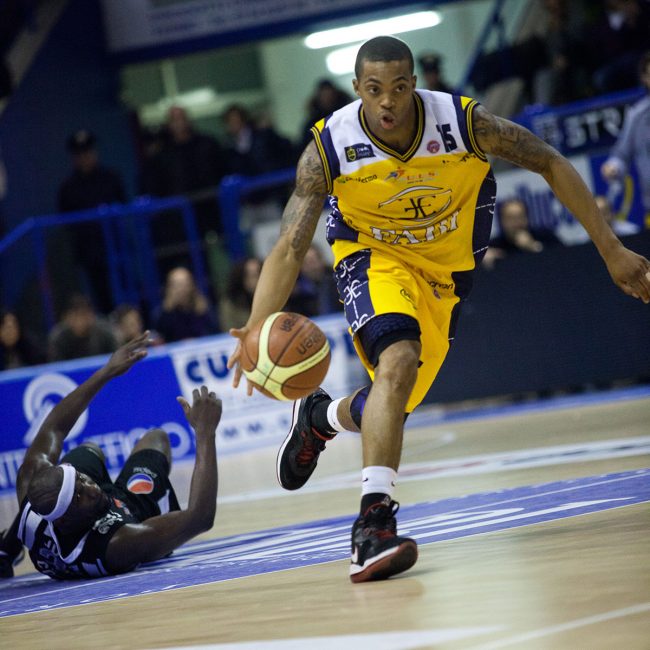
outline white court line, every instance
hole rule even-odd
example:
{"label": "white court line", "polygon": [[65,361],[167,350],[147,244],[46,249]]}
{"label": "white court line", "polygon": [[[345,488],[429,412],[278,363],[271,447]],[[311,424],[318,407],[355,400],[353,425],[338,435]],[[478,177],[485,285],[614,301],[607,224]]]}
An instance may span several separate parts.
{"label": "white court line", "polygon": [[517,645],[533,640],[542,638],[563,632],[572,630],[600,623],[614,619],[650,611],[650,602],[640,604],[587,617],[517,635],[509,638],[494,641],[471,648],[470,650],[497,650],[508,646]]}
{"label": "white court line", "polygon": [[167,650],[303,650],[307,647],[311,650],[323,650],[344,649],[357,647],[378,650],[413,650],[434,644],[458,640],[499,631],[504,628],[498,626],[485,627],[445,628],[434,630],[386,632],[379,633],[312,637],[292,638],[211,644],[206,645],[174,647]]}

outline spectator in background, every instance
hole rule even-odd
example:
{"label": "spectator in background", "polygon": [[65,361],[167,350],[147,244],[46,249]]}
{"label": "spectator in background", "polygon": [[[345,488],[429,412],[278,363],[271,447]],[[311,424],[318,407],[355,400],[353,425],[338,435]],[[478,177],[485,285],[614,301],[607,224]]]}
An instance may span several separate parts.
{"label": "spectator in background", "polygon": [[341,89],[328,79],[322,79],[317,82],[316,88],[307,101],[306,109],[307,117],[302,128],[301,146],[304,147],[312,141],[311,127],[316,122],[353,101],[354,98],[348,93]]}
{"label": "spectator in background", "polygon": [[241,105],[233,104],[226,108],[222,115],[222,119],[228,136],[227,151],[227,167],[229,173],[248,175],[257,175],[268,172],[287,168],[295,165],[296,160],[294,147],[290,140],[282,136],[270,125],[261,127],[254,122],[248,110]]}
{"label": "spectator in background", "polygon": [[[120,346],[138,337],[145,329],[142,315],[140,309],[134,305],[125,303],[118,306],[111,314],[111,320],[115,337],[117,342]],[[149,330],[148,345],[156,345],[162,342],[157,332]]]}
{"label": "spectator in background", "polygon": [[[191,199],[201,237],[211,230],[221,231],[221,222],[215,194],[215,190],[226,171],[223,148],[216,139],[195,129],[185,108],[173,105],[168,112],[164,131],[146,134],[144,145],[146,152],[140,182],[140,192],[159,197],[186,195]],[[157,247],[176,246],[187,239],[180,218],[154,219],[152,230],[154,241]],[[186,256],[178,255],[173,261],[185,261]]]}
{"label": "spectator in background", "polygon": [[162,196],[166,190],[159,185],[162,183],[161,156],[167,140],[167,131],[162,127],[154,127],[152,128],[141,128],[139,135],[139,173],[137,185],[139,194],[146,195]]}
{"label": "spectator in background", "polygon": [[493,267],[496,260],[515,253],[538,253],[546,248],[560,243],[557,237],[550,231],[538,229],[531,229],[528,216],[527,206],[523,201],[517,198],[510,198],[500,203],[497,209],[500,231],[500,235],[490,241],[490,246],[483,261],[483,266],[489,269]]}
{"label": "spectator in background", "polygon": [[[232,104],[223,112],[222,118],[228,137],[226,158],[229,173],[253,176],[293,167],[296,163],[295,150],[290,140],[282,136],[270,126],[262,127],[255,124],[247,109],[240,105]],[[282,213],[282,206],[288,194],[287,187],[275,187],[254,192],[243,197],[240,212],[240,221],[244,229],[252,229],[253,245],[256,254],[263,258],[270,248],[269,239],[275,239],[275,230],[279,231],[279,224]]]}
{"label": "spectator in background", "polygon": [[11,311],[2,310],[0,314],[0,370],[5,370],[40,364],[46,361],[46,354],[31,335],[24,331],[15,313]]}
{"label": "spectator in background", "polygon": [[315,244],[311,244],[304,257],[294,289],[286,305],[286,310],[300,313],[310,317],[337,312],[341,306],[332,270],[326,262],[321,249]]}
{"label": "spectator in background", "polygon": [[650,40],[650,6],[647,2],[639,0],[601,0],[601,15],[589,32],[586,41],[587,50],[592,67],[592,83],[597,93],[607,93],[634,87],[637,81],[636,68]]}
{"label": "spectator in background", "polygon": [[154,320],[154,327],[165,342],[171,342],[210,335],[218,332],[218,326],[209,301],[198,289],[193,274],[185,267],[176,267],[169,272],[167,276],[162,307],[161,311]]}
{"label": "spectator in background", "polygon": [[533,80],[533,102],[546,105],[559,105],[587,96],[590,92],[589,76],[584,55],[584,32],[586,24],[585,9],[582,2],[563,0],[544,0],[545,22],[541,25],[542,31],[536,36],[545,48],[545,60],[540,69],[536,71]]}
{"label": "spectator in background", "polygon": [[[61,184],[58,195],[58,212],[69,212],[89,210],[105,204],[123,203],[127,200],[121,177],[117,172],[102,165],[96,145],[96,136],[88,130],[82,129],[70,135],[67,142],[67,148],[72,160],[73,173]],[[69,227],[74,257],[89,286],[88,288],[95,306],[103,313],[108,313],[113,306],[108,269],[107,250],[104,233],[104,227],[111,228],[110,224],[104,225],[99,221],[87,221]]]}
{"label": "spectator in background", "polygon": [[72,296],[60,322],[52,330],[49,337],[49,361],[56,361],[67,360],[115,352],[118,346],[110,326],[105,319],[98,316],[91,303],[86,296],[77,294]]}
{"label": "spectator in background", "polygon": [[220,323],[223,330],[227,332],[232,328],[240,328],[247,322],[251,309],[253,297],[261,271],[262,263],[258,258],[250,257],[235,263],[230,270],[225,294],[219,304],[220,316]]}
{"label": "spectator in background", "polygon": [[629,171],[631,164],[635,164],[640,182],[646,227],[650,227],[650,49],[642,55],[638,68],[640,79],[647,92],[645,96],[633,105],[626,114],[622,129],[609,157],[602,165],[601,173],[608,182],[621,181]]}
{"label": "spectator in background", "polygon": [[432,52],[423,54],[418,58],[418,62],[423,74],[421,83],[418,86],[428,90],[435,91],[439,91],[453,94],[456,91],[444,80],[444,76],[442,72],[442,56],[436,53]]}
{"label": "spectator in background", "polygon": [[148,134],[149,155],[155,163],[142,188],[143,192],[157,196],[173,196],[216,187],[225,173],[223,150],[215,138],[196,131],[185,109],[178,106],[172,106],[168,112],[164,132]]}

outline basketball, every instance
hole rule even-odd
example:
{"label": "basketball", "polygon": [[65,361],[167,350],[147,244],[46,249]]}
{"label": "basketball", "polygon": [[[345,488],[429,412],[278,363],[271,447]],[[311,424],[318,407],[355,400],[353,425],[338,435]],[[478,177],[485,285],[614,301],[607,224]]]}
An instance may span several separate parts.
{"label": "basketball", "polygon": [[274,399],[292,401],[308,395],[317,389],[325,377],[330,363],[330,347],[326,336],[318,326],[308,318],[300,314],[288,312],[277,312],[269,316],[250,331],[243,344],[240,365],[247,379],[263,394]]}

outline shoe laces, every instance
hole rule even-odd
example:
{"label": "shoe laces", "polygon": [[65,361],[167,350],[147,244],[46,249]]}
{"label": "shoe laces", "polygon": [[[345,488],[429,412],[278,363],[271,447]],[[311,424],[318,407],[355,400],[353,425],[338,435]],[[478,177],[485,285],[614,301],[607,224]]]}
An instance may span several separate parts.
{"label": "shoe laces", "polygon": [[370,506],[363,517],[364,523],[364,534],[373,534],[380,538],[394,537],[397,533],[397,529],[395,516],[399,509],[399,503],[393,501],[388,505],[381,503]]}
{"label": "shoe laces", "polygon": [[303,442],[301,449],[296,455],[296,459],[299,464],[304,465],[310,464],[320,453],[325,447],[325,441],[320,439],[310,431],[301,431]]}

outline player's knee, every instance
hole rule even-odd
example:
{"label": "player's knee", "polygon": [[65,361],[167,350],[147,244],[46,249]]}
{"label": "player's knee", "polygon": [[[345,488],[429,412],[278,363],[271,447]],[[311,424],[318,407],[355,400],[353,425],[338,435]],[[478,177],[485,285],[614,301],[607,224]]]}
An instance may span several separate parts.
{"label": "player's knee", "polygon": [[105,455],[103,451],[99,445],[93,442],[89,441],[83,441],[79,446],[87,448],[97,455],[104,464],[106,461]]}
{"label": "player's knee", "polygon": [[143,436],[136,444],[132,453],[146,449],[153,449],[161,452],[166,456],[171,467],[171,446],[168,434],[162,429],[157,428],[147,431]]}
{"label": "player's knee", "polygon": [[420,359],[421,346],[419,341],[405,340],[396,342],[385,349],[381,354],[375,370],[375,381],[382,381],[389,382],[395,391],[411,390],[416,380]]}

